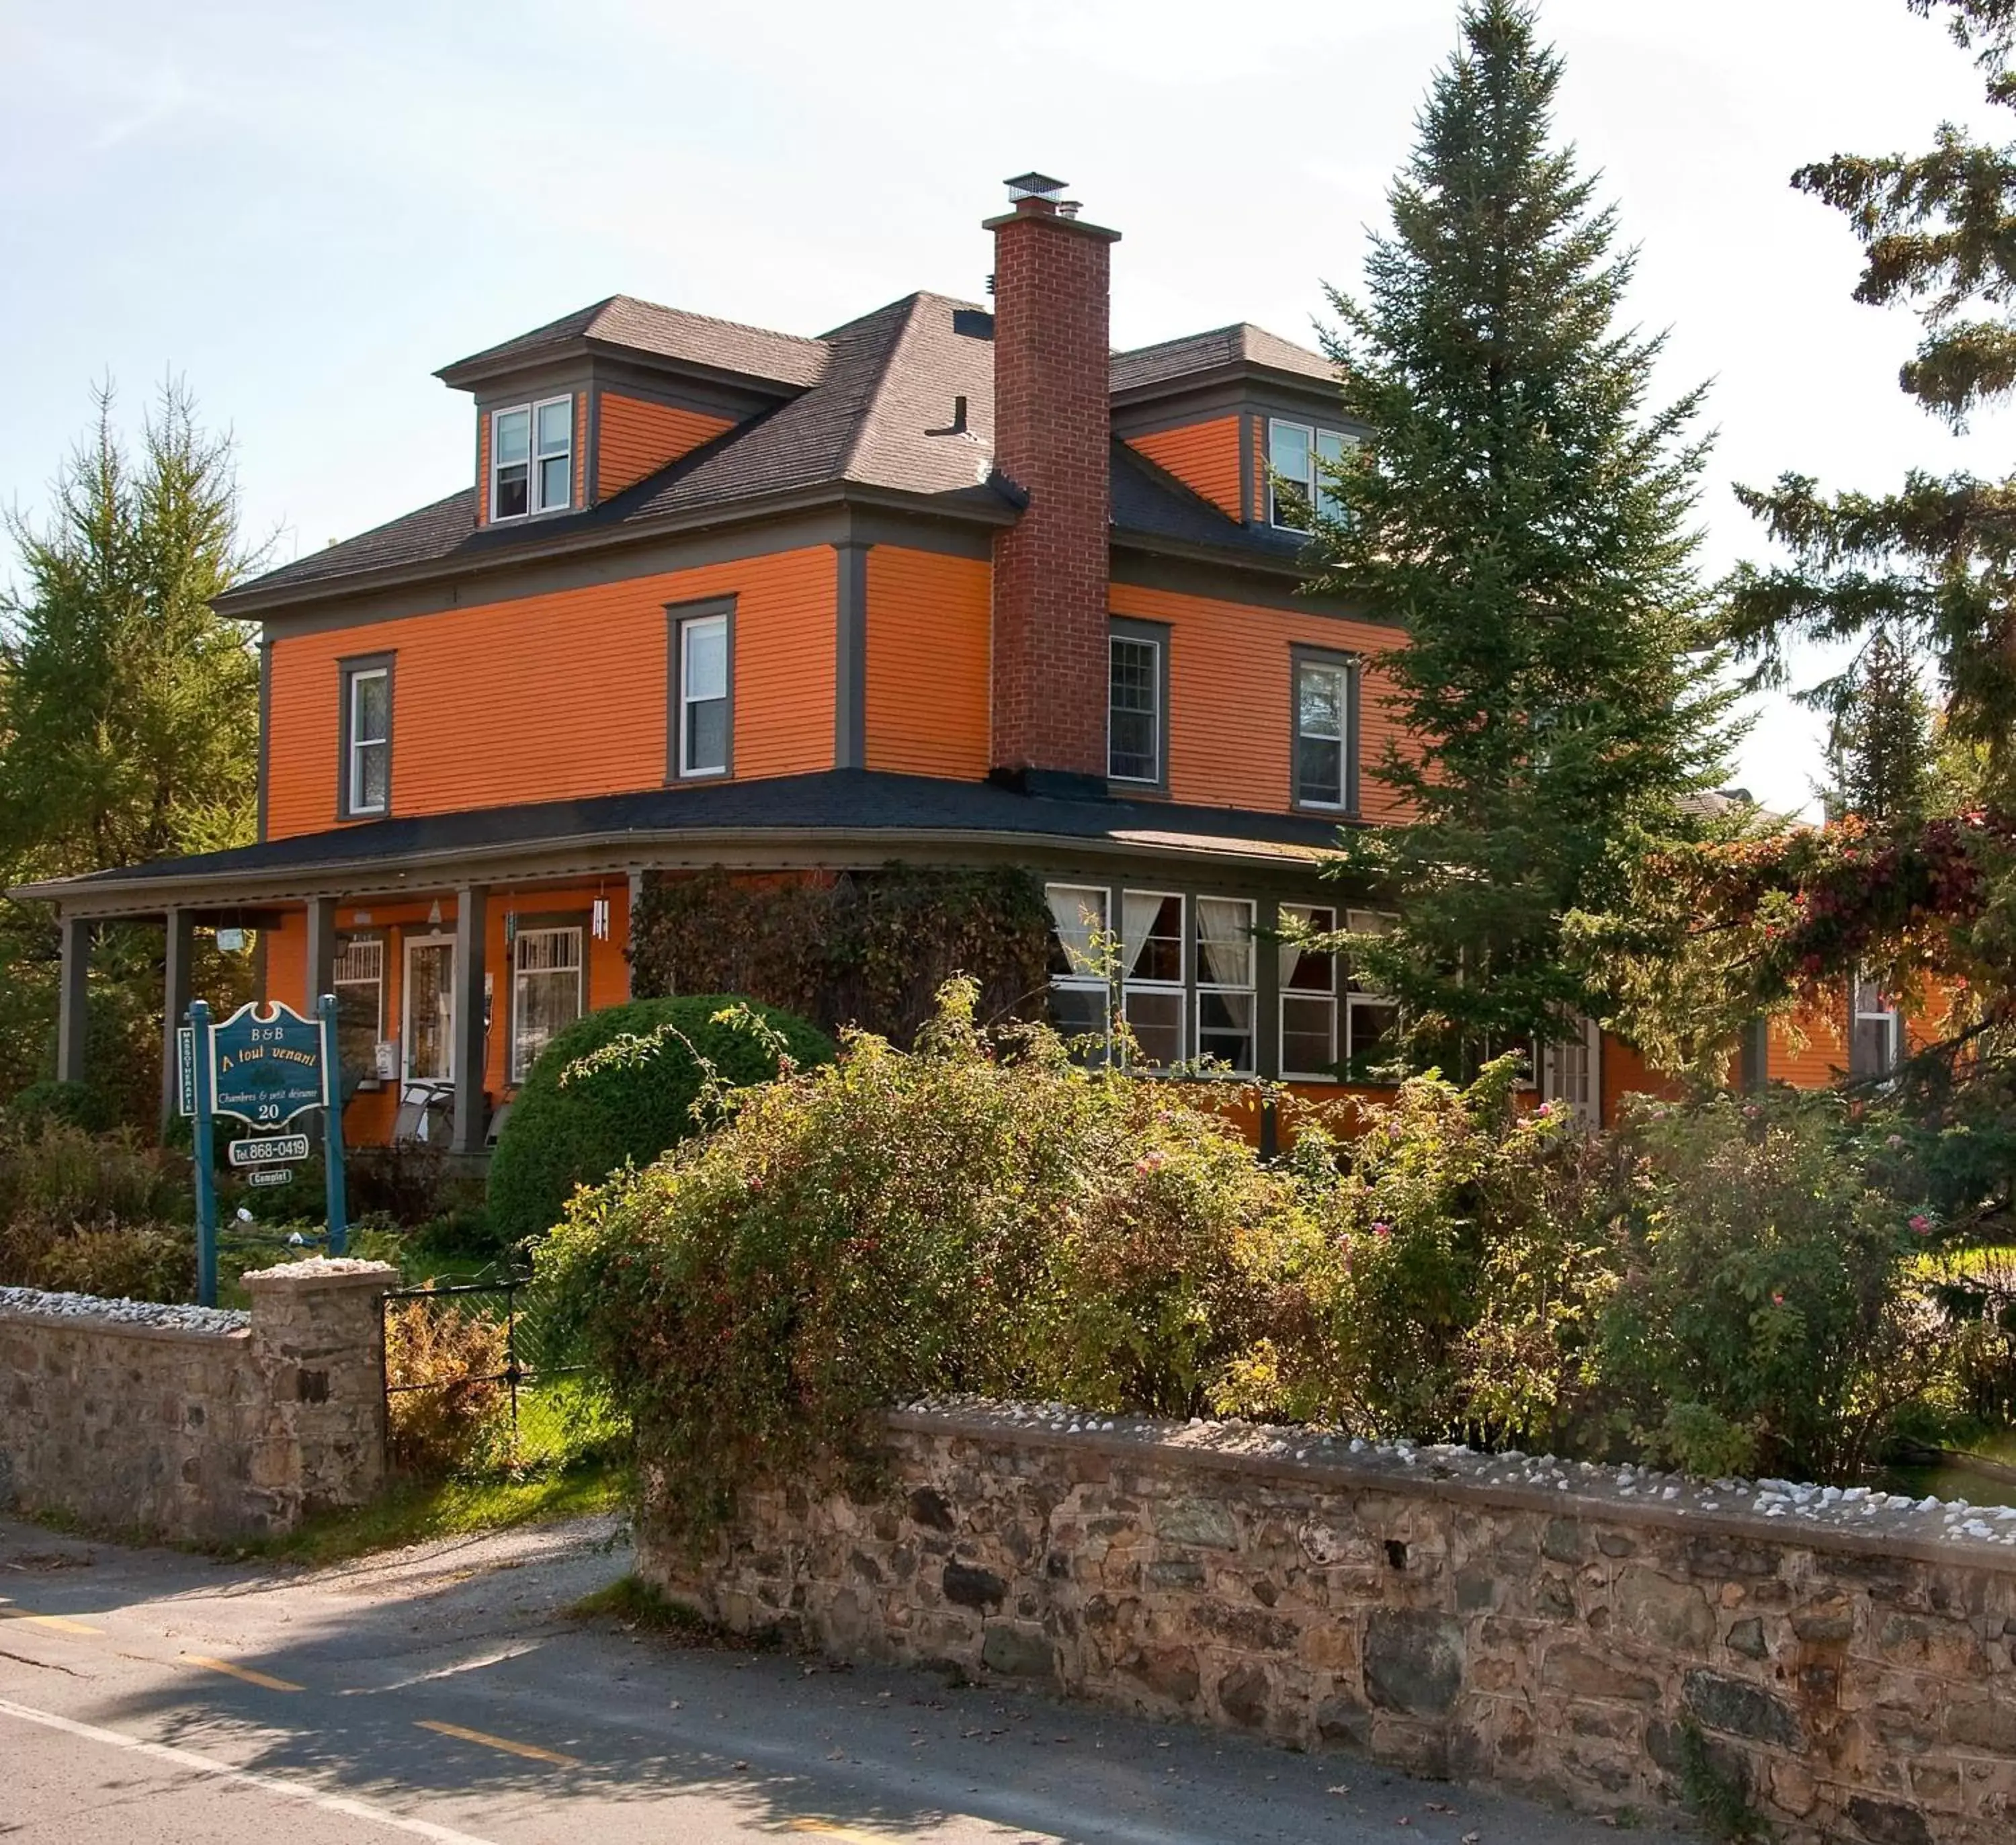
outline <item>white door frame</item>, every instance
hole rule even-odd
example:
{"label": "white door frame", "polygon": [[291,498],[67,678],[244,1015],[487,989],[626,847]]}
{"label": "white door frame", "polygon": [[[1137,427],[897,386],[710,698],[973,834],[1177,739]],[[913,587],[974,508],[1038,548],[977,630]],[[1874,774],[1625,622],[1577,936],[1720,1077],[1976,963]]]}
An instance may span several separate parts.
{"label": "white door frame", "polygon": [[1581,1048],[1586,1059],[1585,1096],[1579,1098],[1564,1095],[1560,1052],[1564,1047],[1551,1041],[1543,1046],[1540,1088],[1543,1101],[1564,1102],[1573,1109],[1577,1116],[1592,1127],[1600,1126],[1602,1109],[1602,1056],[1600,1027],[1593,1020],[1583,1021]]}
{"label": "white door frame", "polygon": [[[456,1049],[455,936],[446,932],[432,932],[424,934],[406,934],[402,943],[401,1007],[402,1040],[401,1059],[401,1081],[453,1084]],[[412,973],[413,950],[422,948],[441,948],[447,949],[448,975],[447,989],[448,999],[447,1072],[441,1077],[417,1077],[411,1069],[415,1040],[412,1027],[412,1000],[414,987]]]}

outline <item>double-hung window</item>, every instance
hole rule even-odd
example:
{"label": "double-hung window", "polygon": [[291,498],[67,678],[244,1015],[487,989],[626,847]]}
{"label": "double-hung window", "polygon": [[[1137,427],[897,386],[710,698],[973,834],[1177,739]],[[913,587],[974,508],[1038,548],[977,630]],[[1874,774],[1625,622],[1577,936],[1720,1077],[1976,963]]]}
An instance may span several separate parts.
{"label": "double-hung window", "polygon": [[1294,755],[1294,799],[1298,806],[1347,812],[1354,804],[1352,764],[1356,741],[1352,735],[1354,663],[1341,659],[1294,656],[1295,728]]}
{"label": "double-hung window", "polygon": [[345,1087],[377,1079],[377,1046],[385,1038],[385,942],[377,936],[347,936],[338,939],[333,979],[337,1003],[339,1060]]}
{"label": "double-hung window", "polygon": [[1903,1043],[1902,1018],[1895,1005],[1874,980],[1859,974],[1853,984],[1849,1052],[1851,1076],[1859,1078],[1877,1078],[1888,1076],[1899,1061]]}
{"label": "double-hung window", "polygon": [[1185,1057],[1186,968],[1185,899],[1179,894],[1128,891],[1123,894],[1122,940],[1122,1012],[1133,1039],[1135,1062],[1145,1068],[1172,1067],[1180,1063]]}
{"label": "double-hung window", "polygon": [[705,778],[729,774],[731,761],[732,623],[729,614],[690,615],[675,620],[673,667],[676,688],[673,718],[675,732],[674,770],[676,778]]}
{"label": "double-hung window", "polygon": [[1323,465],[1341,461],[1349,439],[1339,432],[1281,419],[1269,419],[1269,522],[1278,529],[1301,532],[1313,530],[1316,514],[1339,517],[1341,509],[1330,477],[1323,472]]}
{"label": "double-hung window", "polygon": [[583,931],[579,926],[519,927],[513,940],[510,1082],[515,1086],[524,1082],[538,1056],[552,1038],[581,1016],[585,1005]]}
{"label": "double-hung window", "polygon": [[1051,1021],[1059,1033],[1073,1045],[1074,1055],[1099,1056],[1111,1034],[1111,969],[1106,963],[1109,895],[1105,888],[1052,883],[1046,890],[1053,920],[1049,961]]}
{"label": "double-hung window", "polygon": [[1199,1058],[1237,1074],[1251,1074],[1255,1070],[1255,957],[1254,903],[1246,900],[1201,897],[1197,902],[1197,1049]]}
{"label": "double-hung window", "polygon": [[1334,954],[1318,951],[1295,937],[1332,934],[1337,928],[1337,912],[1329,907],[1285,904],[1281,907],[1285,937],[1280,944],[1280,1073],[1283,1077],[1332,1081],[1338,1077],[1341,1057],[1337,958]]}
{"label": "double-hung window", "polygon": [[347,663],[343,669],[342,689],[343,760],[341,764],[341,811],[344,818],[383,817],[389,811],[392,673],[389,658],[371,661]]}
{"label": "double-hung window", "polygon": [[[1376,1080],[1378,1071],[1391,1057],[1399,1010],[1391,1000],[1369,987],[1353,969],[1347,982],[1345,1066],[1352,1079],[1360,1081]],[[1390,933],[1398,919],[1386,913],[1353,910],[1347,912],[1347,927],[1353,934],[1376,935]]]}
{"label": "double-hung window", "polygon": [[572,504],[574,406],[571,395],[492,412],[491,426],[491,519],[501,520],[566,509]]}
{"label": "double-hung window", "polygon": [[1165,631],[1143,624],[1115,624],[1109,639],[1109,779],[1157,787],[1165,785],[1167,667]]}

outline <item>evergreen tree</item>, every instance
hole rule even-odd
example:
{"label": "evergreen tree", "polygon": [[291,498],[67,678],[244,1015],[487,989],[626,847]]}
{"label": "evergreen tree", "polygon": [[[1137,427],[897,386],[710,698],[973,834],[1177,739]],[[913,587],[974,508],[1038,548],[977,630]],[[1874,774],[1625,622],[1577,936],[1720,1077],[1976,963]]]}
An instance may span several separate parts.
{"label": "evergreen tree", "polygon": [[1398,931],[1348,944],[1366,976],[1402,1002],[1412,1059],[1451,1060],[1528,1038],[1568,1035],[1607,1009],[1600,982],[1564,952],[1563,919],[1620,901],[1630,863],[1652,841],[1688,830],[1697,797],[1721,774],[1730,733],[1695,560],[1699,537],[1691,523],[1705,442],[1693,433],[1702,392],[1647,410],[1661,343],[1619,325],[1634,257],[1617,248],[1615,210],[1593,207],[1593,182],[1550,135],[1561,60],[1538,42],[1533,9],[1510,0],[1473,0],[1461,16],[1462,48],[1431,85],[1412,158],[1389,192],[1393,229],[1372,243],[1363,300],[1332,291],[1343,412],[1365,434],[1330,475],[1318,539],[1323,588],[1403,621],[1409,643],[1381,663],[1406,739],[1372,771],[1405,801],[1406,822],[1345,838],[1347,876],[1372,875],[1397,902]]}
{"label": "evergreen tree", "polygon": [[[208,605],[264,555],[242,542],[229,441],[203,430],[186,391],[169,384],[145,423],[136,459],[119,439],[110,389],[97,393],[95,425],[52,482],[47,523],[5,516],[25,580],[0,593],[0,887],[247,842],[254,835],[258,723],[257,666],[247,628],[218,616]],[[126,1115],[150,1120],[161,1005],[158,931],[110,929],[93,963],[93,1066]],[[56,1004],[56,930],[45,909],[0,900],[0,1096],[50,1073]]]}
{"label": "evergreen tree", "polygon": [[[1823,495],[1812,477],[1787,473],[1773,490],[1739,489],[1739,498],[1794,556],[1788,566],[1740,571],[1730,605],[1730,635],[1766,682],[1784,682],[1789,640],[1858,638],[1880,629],[1926,650],[1938,669],[1947,729],[1956,746],[1979,747],[1985,758],[1986,791],[2006,803],[2016,795],[2016,480],[1913,472],[1895,494]],[[1867,254],[1855,299],[1870,304],[1913,304],[1925,330],[1919,350],[1899,373],[1902,389],[1959,430],[1972,414],[2016,394],[2016,146],[1980,143],[1948,123],[1924,155],[1838,156],[1799,170],[1793,185],[1844,213]],[[1906,0],[1920,16],[1945,16],[1955,41],[1976,53],[1993,105],[2016,107],[2016,0]]]}
{"label": "evergreen tree", "polygon": [[1913,826],[1925,818],[1932,804],[1935,761],[1931,707],[1910,656],[1887,626],[1877,628],[1847,678],[1847,690],[1834,701],[1828,750],[1832,783],[1824,792],[1829,818],[1854,815],[1873,825],[1895,831]]}

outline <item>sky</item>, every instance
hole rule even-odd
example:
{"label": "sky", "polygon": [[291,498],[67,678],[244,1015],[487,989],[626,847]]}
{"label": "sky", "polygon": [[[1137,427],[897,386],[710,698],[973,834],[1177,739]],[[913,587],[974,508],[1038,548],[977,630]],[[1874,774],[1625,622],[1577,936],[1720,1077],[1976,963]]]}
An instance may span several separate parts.
{"label": "sky", "polygon": [[[1256,9],[1218,0],[1028,0],[1002,9],[904,0],[769,0],[761,7],[628,0],[450,5],[425,0],[0,1],[0,501],[34,516],[59,460],[88,423],[93,382],[110,379],[129,422],[166,376],[184,379],[209,423],[234,433],[248,528],[274,536],[279,561],[378,523],[466,484],[473,447],[466,399],[430,376],[445,363],[616,291],[795,333],[816,333],[920,287],[978,298],[1003,176],[1034,167],[1067,178],[1089,217],[1116,228],[1114,339],[1133,346],[1245,318],[1312,344],[1327,282],[1352,290],[1427,82],[1456,42],[1456,0],[1356,0]],[[1700,509],[1712,570],[1766,553],[1730,489],[1797,469],[1834,487],[1886,488],[1912,467],[2016,469],[2016,416],[1988,417],[1958,438],[1906,401],[1894,382],[1918,334],[1910,313],[1854,305],[1859,249],[1837,215],[1789,189],[1793,167],[1833,153],[1918,150],[1948,118],[2002,135],[1967,57],[1893,0],[1545,0],[1543,28],[1567,60],[1558,119],[1641,254],[1630,308],[1644,329],[1670,330],[1660,382],[1668,395],[1712,379],[1707,420],[1720,432]],[[1736,778],[1774,807],[1805,807],[1819,765],[1819,720],[1777,696],[1760,701]]]}

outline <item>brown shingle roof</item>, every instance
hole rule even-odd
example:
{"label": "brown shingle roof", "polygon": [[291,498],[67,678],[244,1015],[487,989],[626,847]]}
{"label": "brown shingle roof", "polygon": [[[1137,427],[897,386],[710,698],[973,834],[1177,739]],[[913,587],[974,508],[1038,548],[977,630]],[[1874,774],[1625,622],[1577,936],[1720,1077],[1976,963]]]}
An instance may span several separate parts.
{"label": "brown shingle roof", "polygon": [[1113,354],[1111,383],[1114,391],[1170,382],[1186,376],[1237,365],[1249,365],[1295,374],[1327,383],[1334,380],[1335,368],[1323,354],[1293,343],[1251,323],[1244,322]]}

